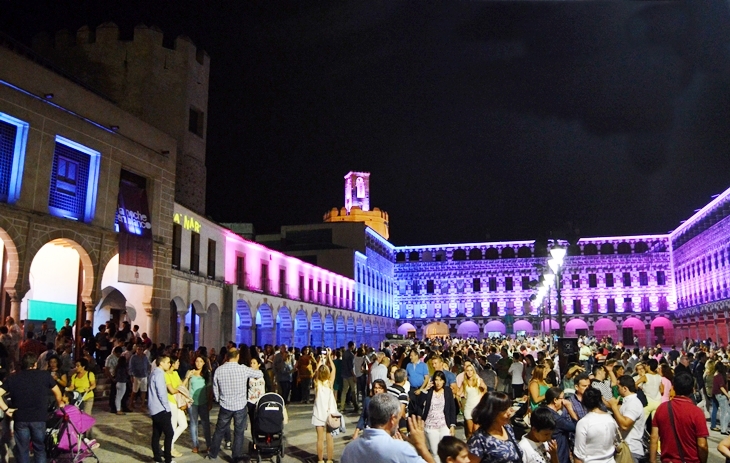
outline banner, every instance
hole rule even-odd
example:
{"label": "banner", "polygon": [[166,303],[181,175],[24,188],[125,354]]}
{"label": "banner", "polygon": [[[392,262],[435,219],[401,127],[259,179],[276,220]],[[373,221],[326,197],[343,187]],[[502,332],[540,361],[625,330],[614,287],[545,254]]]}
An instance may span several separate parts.
{"label": "banner", "polygon": [[118,281],[135,284],[153,286],[153,243],[152,226],[146,194],[146,190],[131,182],[121,179],[118,199],[117,220],[119,231],[118,239],[119,255]]}

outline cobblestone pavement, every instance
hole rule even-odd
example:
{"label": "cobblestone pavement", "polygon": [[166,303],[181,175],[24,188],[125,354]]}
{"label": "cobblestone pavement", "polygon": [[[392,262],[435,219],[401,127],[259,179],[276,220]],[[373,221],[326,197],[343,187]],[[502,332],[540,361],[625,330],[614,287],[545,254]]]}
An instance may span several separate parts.
{"label": "cobblestone pavement", "polygon": [[[121,416],[110,414],[105,402],[98,401],[95,405],[93,413],[97,421],[95,428],[95,436],[102,446],[95,451],[101,463],[126,463],[131,461],[152,462],[152,454],[150,449],[151,421],[146,413],[136,412]],[[285,455],[282,461],[286,463],[303,462],[316,462],[316,433],[311,424],[312,405],[290,404],[288,410],[290,420],[285,429],[286,440]],[[184,454],[174,460],[179,463],[187,463],[202,462],[205,453],[193,454],[189,431],[185,430],[175,447]],[[352,413],[345,413],[347,434],[335,437],[335,462],[339,459],[344,447],[349,440],[358,417]],[[716,449],[721,437],[720,432],[711,432],[709,463],[724,463],[724,459]],[[232,461],[229,450],[222,449],[217,461],[228,462]],[[211,411],[211,420],[214,426],[217,415],[217,406]],[[456,435],[463,439],[463,428],[459,428]],[[248,447],[250,432],[246,430],[246,449]]]}

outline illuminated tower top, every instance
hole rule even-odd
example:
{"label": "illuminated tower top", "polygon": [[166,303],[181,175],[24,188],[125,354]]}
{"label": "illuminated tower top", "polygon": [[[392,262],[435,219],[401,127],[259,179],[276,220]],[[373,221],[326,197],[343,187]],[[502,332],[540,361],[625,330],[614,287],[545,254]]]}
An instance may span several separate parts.
{"label": "illuminated tower top", "polygon": [[370,211],[369,196],[369,179],[370,173],[366,172],[356,172],[350,171],[345,177],[345,207],[349,215],[352,206],[358,206],[363,211]]}
{"label": "illuminated tower top", "polygon": [[387,212],[382,211],[377,207],[370,211],[369,184],[370,173],[366,172],[357,172],[351,171],[344,177],[345,181],[345,207],[340,209],[334,208],[324,215],[324,222],[359,222],[364,223],[387,240],[389,237],[389,220]]}

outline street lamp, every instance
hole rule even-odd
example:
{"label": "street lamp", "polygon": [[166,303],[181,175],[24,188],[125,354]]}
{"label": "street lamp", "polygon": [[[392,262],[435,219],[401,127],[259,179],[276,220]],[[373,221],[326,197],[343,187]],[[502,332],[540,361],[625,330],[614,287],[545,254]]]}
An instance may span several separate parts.
{"label": "street lamp", "polygon": [[552,258],[548,260],[548,264],[554,274],[557,299],[557,305],[558,337],[563,338],[563,324],[562,315],[563,311],[561,294],[562,278],[562,270],[565,256],[567,252],[565,248],[557,244],[550,249],[550,253]]}

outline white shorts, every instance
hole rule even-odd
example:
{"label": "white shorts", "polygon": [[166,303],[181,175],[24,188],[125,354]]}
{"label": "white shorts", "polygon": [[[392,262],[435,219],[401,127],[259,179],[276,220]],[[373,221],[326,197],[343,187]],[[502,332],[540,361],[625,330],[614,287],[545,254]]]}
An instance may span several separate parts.
{"label": "white shorts", "polygon": [[133,381],[132,390],[133,393],[136,393],[140,391],[145,392],[147,392],[148,384],[148,378],[144,377],[145,378],[141,378],[133,377]]}

